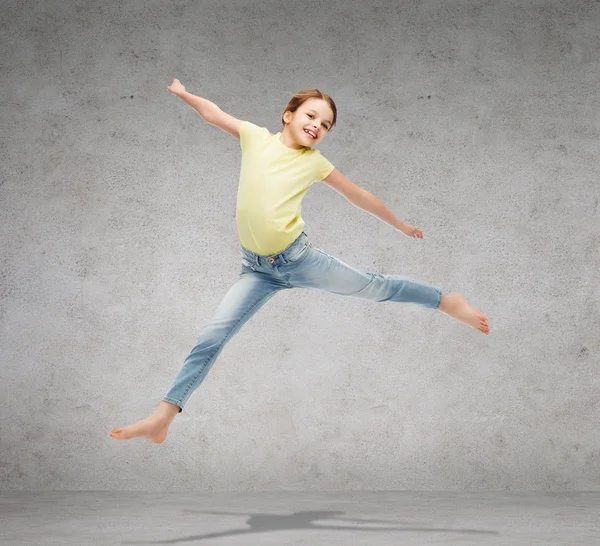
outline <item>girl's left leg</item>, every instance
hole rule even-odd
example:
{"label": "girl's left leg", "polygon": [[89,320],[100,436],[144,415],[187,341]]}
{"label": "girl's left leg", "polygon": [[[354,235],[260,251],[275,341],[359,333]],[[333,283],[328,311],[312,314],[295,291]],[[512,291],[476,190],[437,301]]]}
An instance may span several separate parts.
{"label": "girl's left leg", "polygon": [[280,271],[288,274],[291,287],[317,289],[341,295],[353,296],[378,302],[383,302],[387,301],[417,304],[432,309],[438,309],[442,301],[442,289],[424,282],[409,277],[389,274],[364,273],[337,258],[309,245],[304,254],[300,253],[302,257],[299,262],[288,260],[286,264],[280,266]]}
{"label": "girl's left leg", "polygon": [[437,310],[478,330],[487,335],[489,331],[489,326],[485,315],[469,305],[461,294],[443,295],[441,288],[410,277],[391,274],[364,273],[335,257],[315,248],[305,239],[305,247],[278,267],[279,271],[287,278],[290,287],[317,289],[337,294],[363,298],[378,302],[386,301],[416,304],[430,309]]}

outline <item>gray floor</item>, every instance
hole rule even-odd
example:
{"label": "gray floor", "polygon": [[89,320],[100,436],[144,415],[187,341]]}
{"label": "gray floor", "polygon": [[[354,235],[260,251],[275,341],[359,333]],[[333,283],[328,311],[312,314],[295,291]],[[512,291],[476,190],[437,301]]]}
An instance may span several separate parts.
{"label": "gray floor", "polygon": [[195,493],[97,492],[0,493],[0,542],[3,546],[29,544],[96,545],[141,544],[260,545],[397,545],[401,544],[546,545],[600,545],[600,492],[574,493],[511,493],[353,492],[340,493],[300,492]]}

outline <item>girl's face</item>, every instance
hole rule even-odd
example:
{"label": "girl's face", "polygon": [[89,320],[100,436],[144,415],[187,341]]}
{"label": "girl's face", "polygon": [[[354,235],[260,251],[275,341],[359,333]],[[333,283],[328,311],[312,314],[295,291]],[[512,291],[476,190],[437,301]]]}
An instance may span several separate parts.
{"label": "girl's face", "polygon": [[[320,99],[311,98],[303,103],[294,113],[288,112],[284,113],[284,120],[286,124],[284,131],[301,147],[311,147],[321,142],[328,133],[332,125],[333,113],[327,102]],[[310,135],[309,132],[313,134],[316,138]]]}

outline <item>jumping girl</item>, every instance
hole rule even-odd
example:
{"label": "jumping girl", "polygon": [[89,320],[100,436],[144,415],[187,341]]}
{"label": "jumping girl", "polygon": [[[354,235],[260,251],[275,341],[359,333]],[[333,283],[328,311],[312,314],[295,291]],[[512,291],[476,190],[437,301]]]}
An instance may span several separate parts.
{"label": "jumping girl", "polygon": [[109,436],[120,441],[142,436],[155,443],[164,443],[170,424],[205,378],[227,341],[264,305],[279,291],[294,288],[309,288],[381,302],[385,301],[410,303],[437,310],[487,335],[490,329],[485,315],[469,305],[461,294],[443,295],[440,288],[402,276],[364,273],[313,246],[304,232],[304,222],[300,214],[303,197],[314,182],[323,181],[354,205],[374,215],[408,237],[422,239],[422,231],[397,219],[374,195],[354,184],[340,173],[314,146],[322,142],[336,124],[337,109],[333,99],[315,89],[303,90],[294,96],[285,108],[282,118],[283,131],[273,135],[265,128],[233,117],[208,100],[188,93],[178,79],[174,79],[167,90],[184,101],[201,115],[206,122],[227,132],[240,140],[242,156],[236,215],[237,229],[241,244],[241,276],[223,298],[212,319],[205,327],[171,387],[151,416],[127,427],[113,429]]}

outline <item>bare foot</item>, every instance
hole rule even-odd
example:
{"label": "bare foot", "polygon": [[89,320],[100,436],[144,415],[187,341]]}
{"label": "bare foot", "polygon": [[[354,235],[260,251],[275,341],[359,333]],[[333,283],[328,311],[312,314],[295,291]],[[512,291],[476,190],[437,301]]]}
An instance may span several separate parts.
{"label": "bare foot", "polygon": [[460,294],[452,294],[447,296],[442,296],[442,302],[438,310],[443,313],[480,331],[486,335],[489,335],[490,328],[488,324],[487,317],[480,312],[469,305],[464,297]]}
{"label": "bare foot", "polygon": [[134,424],[121,428],[116,428],[111,431],[110,436],[117,440],[126,440],[138,437],[143,437],[155,443],[164,443],[170,423],[168,419],[157,416],[151,416]]}

